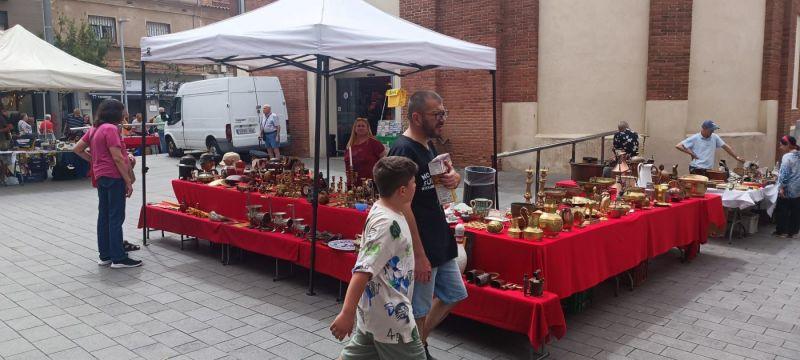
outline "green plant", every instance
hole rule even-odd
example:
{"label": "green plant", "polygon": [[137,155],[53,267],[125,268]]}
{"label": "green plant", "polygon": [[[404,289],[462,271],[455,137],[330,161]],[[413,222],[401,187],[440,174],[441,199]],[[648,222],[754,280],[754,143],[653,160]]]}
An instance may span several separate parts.
{"label": "green plant", "polygon": [[60,16],[58,22],[58,27],[54,39],[54,45],[60,49],[81,60],[102,67],[106,67],[105,56],[108,51],[110,43],[107,39],[100,39],[85,20],[77,22],[73,19],[68,18],[64,16]]}

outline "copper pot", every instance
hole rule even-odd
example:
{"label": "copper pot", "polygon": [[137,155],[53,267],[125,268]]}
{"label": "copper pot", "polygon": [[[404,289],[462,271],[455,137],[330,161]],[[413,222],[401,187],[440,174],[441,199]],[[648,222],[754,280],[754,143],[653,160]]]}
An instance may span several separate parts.
{"label": "copper pot", "polygon": [[577,181],[589,181],[590,178],[595,177],[602,177],[603,173],[603,169],[604,165],[595,163],[571,163],[571,179]]}

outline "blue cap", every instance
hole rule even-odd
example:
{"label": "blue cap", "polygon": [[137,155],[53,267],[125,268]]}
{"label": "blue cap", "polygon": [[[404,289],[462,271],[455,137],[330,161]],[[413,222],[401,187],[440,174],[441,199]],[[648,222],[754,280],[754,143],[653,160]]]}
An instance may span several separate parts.
{"label": "blue cap", "polygon": [[705,129],[716,130],[720,128],[718,125],[711,120],[705,120],[702,124],[702,128]]}

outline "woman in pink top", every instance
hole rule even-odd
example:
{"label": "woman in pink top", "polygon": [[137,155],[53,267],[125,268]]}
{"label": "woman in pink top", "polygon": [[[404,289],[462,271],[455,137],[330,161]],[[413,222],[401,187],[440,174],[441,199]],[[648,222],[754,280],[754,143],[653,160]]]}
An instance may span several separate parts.
{"label": "woman in pink top", "polygon": [[93,128],[82,137],[74,148],[74,152],[91,164],[99,198],[97,232],[99,259],[98,264],[102,266],[109,265],[113,268],[122,268],[140,266],[143,262],[129,258],[124,249],[122,225],[124,221],[126,198],[131,196],[132,192],[131,161],[125,150],[120,133],[119,125],[122,121],[126,111],[124,106],[119,100],[107,99],[100,104],[97,111],[97,118]]}

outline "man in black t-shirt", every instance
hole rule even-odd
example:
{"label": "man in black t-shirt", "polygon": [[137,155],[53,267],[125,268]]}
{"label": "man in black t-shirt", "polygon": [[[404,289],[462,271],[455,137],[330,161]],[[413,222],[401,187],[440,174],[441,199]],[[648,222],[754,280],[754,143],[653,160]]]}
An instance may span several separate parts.
{"label": "man in black t-shirt", "polygon": [[[428,164],[438,154],[429,140],[441,137],[444,124],[448,113],[444,108],[442,99],[437,93],[430,91],[418,91],[409,98],[408,112],[409,128],[393,144],[389,152],[389,156],[401,156],[409,158],[417,164],[418,170],[416,177],[417,189],[410,207],[405,212],[412,234],[414,245],[415,267],[415,285],[412,303],[412,308],[427,352],[427,336],[449,313],[456,304],[468,296],[458,266],[455,261],[457,254],[457,245],[451,233],[442,207],[439,202],[430,173]],[[440,178],[442,184],[454,190],[460,183],[460,176],[450,165],[450,170]]]}

